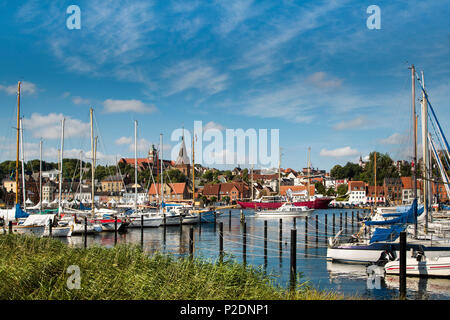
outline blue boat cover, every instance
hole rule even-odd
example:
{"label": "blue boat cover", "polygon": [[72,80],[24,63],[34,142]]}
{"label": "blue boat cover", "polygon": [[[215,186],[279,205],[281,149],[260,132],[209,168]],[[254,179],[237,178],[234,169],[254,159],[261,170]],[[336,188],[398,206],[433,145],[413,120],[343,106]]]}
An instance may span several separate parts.
{"label": "blue boat cover", "polygon": [[28,214],[21,209],[20,204],[16,204],[15,209],[15,217],[16,219],[21,218],[26,218],[30,215]]}
{"label": "blue boat cover", "polygon": [[450,210],[450,206],[442,205],[442,208],[445,210]]}
{"label": "blue boat cover", "polygon": [[391,228],[376,228],[370,240],[370,243],[384,241],[395,241],[398,237],[400,233],[400,232],[404,231],[405,227],[401,225],[392,225]]}
{"label": "blue boat cover", "polygon": [[91,210],[91,208],[84,206],[80,201],[80,210]]}
{"label": "blue boat cover", "polygon": [[[366,221],[365,224],[369,226],[372,225],[383,225],[402,224],[413,223],[415,222],[414,211],[414,207],[417,206],[417,200],[414,200],[412,205],[411,206],[408,211],[402,213],[394,219],[381,221]],[[417,211],[417,216],[421,215],[424,211],[424,207],[422,205]]]}

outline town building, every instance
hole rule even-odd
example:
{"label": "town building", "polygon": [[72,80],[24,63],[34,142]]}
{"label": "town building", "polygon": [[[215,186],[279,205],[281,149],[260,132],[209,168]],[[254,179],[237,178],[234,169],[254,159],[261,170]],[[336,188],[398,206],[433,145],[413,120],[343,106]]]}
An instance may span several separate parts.
{"label": "town building", "polygon": [[124,182],[121,176],[117,175],[113,176],[109,176],[102,180],[101,183],[102,191],[105,192],[119,192],[124,191]]}
{"label": "town building", "polygon": [[364,204],[367,202],[366,187],[366,183],[362,181],[349,181],[348,184],[349,204],[356,205]]}

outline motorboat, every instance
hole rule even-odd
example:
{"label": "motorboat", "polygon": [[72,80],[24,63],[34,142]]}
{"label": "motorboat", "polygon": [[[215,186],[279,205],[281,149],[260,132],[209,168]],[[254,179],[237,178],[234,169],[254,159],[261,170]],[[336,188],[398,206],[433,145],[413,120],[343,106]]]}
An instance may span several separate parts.
{"label": "motorboat", "polygon": [[284,203],[282,206],[275,210],[264,210],[255,212],[255,216],[260,217],[298,217],[305,216],[314,212],[314,209],[310,209],[306,206],[297,206],[291,203]]}

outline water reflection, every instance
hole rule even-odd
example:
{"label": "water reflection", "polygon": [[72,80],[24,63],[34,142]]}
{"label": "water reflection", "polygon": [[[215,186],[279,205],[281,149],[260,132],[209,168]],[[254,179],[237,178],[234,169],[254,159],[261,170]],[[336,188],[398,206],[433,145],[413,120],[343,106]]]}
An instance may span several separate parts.
{"label": "water reflection", "polygon": [[[246,217],[245,221],[247,230],[245,257],[246,263],[259,267],[273,275],[275,282],[285,286],[289,285],[290,251],[290,240],[291,228],[297,230],[297,272],[302,274],[301,280],[307,280],[318,289],[335,290],[350,297],[356,295],[378,299],[398,298],[398,278],[391,276],[384,278],[380,283],[380,288],[372,288],[368,286],[368,277],[365,266],[330,263],[326,261],[327,237],[337,233],[341,224],[340,214],[342,210],[330,209],[328,210],[316,210],[313,216],[297,218],[294,225],[293,218],[283,218],[280,225],[280,219],[267,219],[255,218],[253,212],[245,211]],[[194,227],[194,256],[215,261],[219,259],[219,233],[214,224],[170,226],[144,229],[142,233],[140,228],[131,229],[126,233],[118,234],[117,243],[127,243],[141,245],[144,251],[150,254],[157,252],[169,253],[178,257],[189,255],[189,228]],[[240,220],[240,210],[233,210],[231,216],[227,211],[216,221],[224,223],[223,242],[226,259],[233,259],[240,263],[244,261],[243,240],[243,226]],[[450,299],[450,280],[434,279],[418,279],[408,278],[409,297],[416,299]],[[99,245],[107,247],[114,247],[115,239],[114,232],[87,236],[87,246]],[[347,225],[348,233],[359,229],[355,212],[353,225],[350,211],[345,221],[345,214],[342,215],[342,226]],[[73,236],[69,238],[60,240],[71,246],[84,248],[84,236]],[[265,247],[264,232],[264,220],[267,220],[267,244]],[[333,230],[333,221],[335,221],[335,230]],[[314,220],[317,214],[319,221]]]}

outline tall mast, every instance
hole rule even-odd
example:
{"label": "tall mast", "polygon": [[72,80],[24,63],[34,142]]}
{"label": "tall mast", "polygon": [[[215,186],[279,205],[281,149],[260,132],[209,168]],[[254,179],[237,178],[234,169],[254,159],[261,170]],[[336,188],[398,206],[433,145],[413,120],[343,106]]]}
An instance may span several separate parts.
{"label": "tall mast", "polygon": [[21,165],[22,181],[22,185],[23,201],[23,205],[24,211],[26,208],[26,192],[25,175],[25,171],[24,152],[23,133],[22,119],[20,118],[19,122],[20,126],[20,135],[21,155]]}
{"label": "tall mast", "polygon": [[[413,161],[414,165],[412,169],[413,179],[413,192],[414,200],[417,200],[417,170],[416,172],[417,164],[417,121],[416,117],[415,98],[415,69],[414,65],[411,66],[412,96],[412,115],[414,136],[413,143],[413,148],[414,152],[413,157]],[[417,205],[413,205],[414,221],[414,236],[417,237]]]}
{"label": "tall mast", "polygon": [[374,155],[374,183],[375,197],[375,201],[374,208],[376,208],[377,202],[377,179],[376,175],[377,171],[377,153],[375,150]]}
{"label": "tall mast", "polygon": [[307,182],[307,189],[308,201],[310,201],[310,175],[311,177],[310,170],[311,165],[310,162],[310,153],[311,149],[312,148],[308,147],[308,151],[307,170],[308,177]]}
{"label": "tall mast", "polygon": [[278,175],[278,194],[281,195],[281,146],[279,149],[279,158]]}
{"label": "tall mast", "polygon": [[137,128],[138,124],[137,120],[135,120],[135,212],[137,209]]}
{"label": "tall mast", "polygon": [[[160,155],[161,173],[161,180],[160,178],[161,186],[161,205],[162,205],[164,201],[163,176],[163,152],[162,148],[163,144],[163,134],[160,134]],[[162,211],[164,212],[164,207],[162,207]]]}
{"label": "tall mast", "polygon": [[39,190],[40,197],[39,195],[40,203],[40,209],[41,213],[43,209],[42,196],[42,138],[40,141],[40,153],[39,176]]}
{"label": "tall mast", "polygon": [[195,205],[195,152],[194,147],[195,149],[194,140],[194,136],[193,134],[192,141],[192,190],[193,204],[193,208]]}
{"label": "tall mast", "polygon": [[95,192],[94,179],[95,175],[94,152],[94,143],[93,124],[93,110],[94,109],[90,108],[90,115],[91,135],[91,153],[92,157],[91,168],[91,208],[92,216],[94,216],[94,196]]}
{"label": "tall mast", "polygon": [[60,159],[59,186],[59,196],[58,213],[60,216],[62,208],[61,207],[62,188],[62,184],[63,174],[62,176],[63,168],[63,158],[64,138],[64,127],[65,119],[64,117],[61,121],[61,146]]}
{"label": "tall mast", "polygon": [[80,169],[79,186],[80,198],[79,198],[81,202],[82,183],[82,179],[83,167],[82,157],[83,151],[80,151]]}
{"label": "tall mast", "polygon": [[251,199],[253,202],[254,194],[254,189],[253,191],[254,187],[253,177],[254,167],[252,163],[251,172]]}
{"label": "tall mast", "polygon": [[[428,166],[428,123],[427,104],[425,94],[422,90],[422,104],[421,102],[422,110],[422,139],[423,161],[423,198],[424,212],[426,217],[425,222],[425,228],[424,230],[427,234],[428,224],[428,218],[429,212],[428,214],[429,200],[428,202],[429,195],[428,191],[429,191],[428,187],[429,183]],[[423,71],[421,72],[422,78],[422,85],[425,89],[424,75]]]}
{"label": "tall mast", "polygon": [[18,85],[18,91],[17,118],[17,137],[16,162],[15,183],[16,181],[16,195],[15,204],[19,203],[19,142],[20,136],[19,138],[20,132],[20,89],[21,83],[19,80]]}

